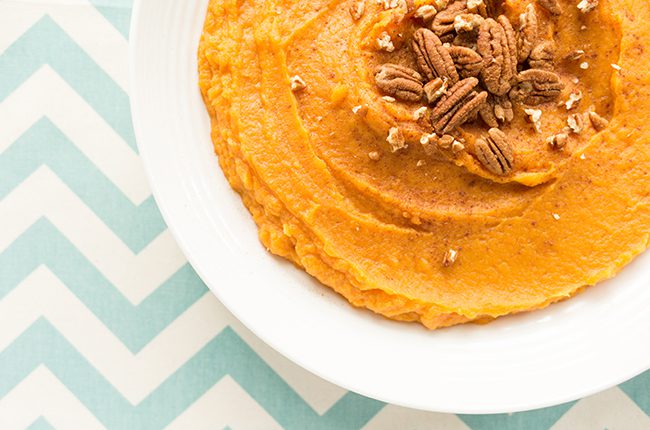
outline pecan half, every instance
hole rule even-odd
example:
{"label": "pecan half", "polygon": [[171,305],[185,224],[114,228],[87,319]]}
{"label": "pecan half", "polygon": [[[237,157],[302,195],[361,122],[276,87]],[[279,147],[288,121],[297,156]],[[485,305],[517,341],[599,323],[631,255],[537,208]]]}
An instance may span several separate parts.
{"label": "pecan half", "polygon": [[505,63],[508,68],[509,66],[509,74],[512,75],[512,80],[514,80],[517,74],[517,45],[516,34],[509,19],[505,15],[501,15],[497,18],[497,22],[503,27],[508,49],[505,56]]}
{"label": "pecan half", "polygon": [[437,77],[447,78],[452,85],[459,81],[459,77],[452,59],[447,50],[442,44],[439,38],[430,30],[424,28],[420,28],[413,34],[412,48],[415,53],[418,65],[427,80],[431,80]]}
{"label": "pecan half", "polygon": [[550,41],[542,41],[535,46],[532,50],[529,57],[528,62],[531,68],[535,69],[554,70],[555,54],[555,44]]}
{"label": "pecan half", "polygon": [[487,170],[496,175],[502,176],[511,173],[513,169],[514,155],[514,151],[505,134],[500,130],[496,128],[491,128],[485,137],[476,140],[475,145],[476,156],[480,162]]}
{"label": "pecan half", "polygon": [[476,93],[474,90],[478,84],[477,78],[466,78],[449,89],[446,96],[441,99],[432,111],[430,120],[437,134],[442,135],[447,133],[466,122],[474,116],[485,102],[487,98],[487,92]]}
{"label": "pecan half", "polygon": [[399,65],[387,63],[378,67],[375,76],[375,81],[380,90],[389,95],[401,100],[414,102],[420,100],[424,93],[422,78],[420,74],[416,71],[407,67]]}
{"label": "pecan half", "polygon": [[509,123],[514,119],[514,112],[512,102],[506,97],[498,97],[490,95],[485,103],[479,111],[479,115],[484,122],[490,127],[499,127],[500,124]]}
{"label": "pecan half", "polygon": [[468,12],[467,7],[467,2],[464,0],[460,0],[448,5],[447,8],[437,13],[431,25],[431,29],[443,42],[450,42],[454,39],[455,21],[456,16]]}
{"label": "pecan half", "polygon": [[531,3],[526,7],[525,12],[520,15],[520,23],[517,41],[517,50],[518,62],[521,63],[525,62],[528,58],[534,45],[535,45],[538,38],[537,31],[538,33],[538,23],[534,5]]}
{"label": "pecan half", "polygon": [[559,77],[556,73],[550,71],[537,69],[529,69],[519,73],[518,78],[518,83],[509,93],[512,100],[528,105],[538,105],[543,103],[552,101],[558,98],[564,86]]}
{"label": "pecan half", "polygon": [[498,22],[490,18],[485,20],[480,29],[477,44],[478,51],[484,59],[484,66],[480,74],[482,81],[489,92],[498,95],[504,95],[509,91],[516,72],[516,60],[515,63],[515,70],[513,70],[513,55],[516,59],[516,47],[510,39],[514,36],[514,32],[508,36],[503,26]]}
{"label": "pecan half", "polygon": [[552,15],[559,16],[562,12],[561,8],[557,0],[537,0],[537,4],[541,7],[546,10]]}
{"label": "pecan half", "polygon": [[447,49],[456,67],[461,78],[474,77],[478,76],[483,66],[483,60],[480,54],[469,48],[460,46],[451,46]]}

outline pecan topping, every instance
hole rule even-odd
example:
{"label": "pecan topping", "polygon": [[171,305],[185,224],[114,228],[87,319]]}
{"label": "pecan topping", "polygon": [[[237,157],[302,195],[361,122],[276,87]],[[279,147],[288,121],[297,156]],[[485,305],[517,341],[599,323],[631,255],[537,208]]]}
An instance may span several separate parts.
{"label": "pecan topping", "polygon": [[448,83],[447,79],[435,78],[427,83],[424,87],[424,91],[429,104],[433,104],[444,95],[447,91]]}
{"label": "pecan topping", "polygon": [[503,0],[467,0],[467,8],[470,12],[479,14],[484,17],[495,16],[497,15],[503,4]]}
{"label": "pecan topping", "polygon": [[510,25],[507,31],[502,24],[509,23],[505,17],[498,22],[490,18],[485,20],[480,29],[477,44],[479,54],[481,54],[484,60],[484,66],[480,74],[483,82],[488,91],[496,95],[504,95],[509,91],[516,72],[516,46],[514,42],[514,33]]}
{"label": "pecan topping", "polygon": [[453,136],[449,135],[443,135],[443,136],[439,138],[437,142],[439,147],[442,149],[449,150],[452,146],[455,139]]}
{"label": "pecan topping", "polygon": [[368,153],[368,155],[369,159],[373,161],[377,161],[381,158],[381,154],[377,151],[372,151]]}
{"label": "pecan topping", "polygon": [[583,97],[583,95],[581,91],[577,90],[573,90],[569,95],[569,96],[568,100],[564,103],[564,105],[568,111],[569,110],[573,109],[579,105]]}
{"label": "pecan topping", "polygon": [[442,263],[444,267],[451,267],[456,261],[458,257],[458,251],[457,251],[453,249],[448,249],[444,256]]}
{"label": "pecan topping", "polygon": [[497,19],[498,23],[503,27],[506,38],[507,45],[506,60],[507,60],[506,65],[510,68],[509,72],[512,76],[513,81],[517,74],[517,45],[516,34],[509,19],[504,15],[500,15]]}
{"label": "pecan topping", "polygon": [[437,35],[428,29],[420,28],[414,33],[412,47],[417,59],[418,66],[428,80],[438,77],[448,78],[451,84],[455,84],[459,79],[454,63],[447,50],[442,44]]}
{"label": "pecan topping", "polygon": [[[487,172],[496,175],[511,175],[516,151],[499,127],[513,121],[515,110],[530,121],[540,134],[543,109],[535,106],[556,100],[564,88],[559,75],[554,72],[556,47],[552,39],[540,35],[552,33],[541,28],[538,21],[539,5],[552,15],[560,14],[559,0],[529,0],[515,30],[503,10],[512,10],[504,4],[506,0],[376,0],[384,9],[405,8],[404,18],[413,19],[415,30],[395,35],[401,41],[408,36],[418,70],[396,64],[384,64],[375,70],[375,81],[386,102],[409,102],[405,109],[421,136],[420,141],[426,154],[433,155],[441,151],[456,158],[456,163],[463,165],[458,153],[469,150]],[[584,115],[572,114],[567,116],[567,124],[562,131],[545,139],[552,148],[560,149],[566,145],[571,133],[579,134],[589,119],[596,130],[602,130],[608,122],[590,109]],[[489,130],[473,142],[461,139],[454,131],[465,123],[477,121],[479,115]],[[413,127],[401,129],[396,126],[390,128],[386,139],[393,153],[407,148],[407,135],[411,140]],[[378,49],[393,53],[397,48],[388,32],[384,31],[376,39]],[[582,94],[576,90],[556,106],[575,112]],[[350,12],[356,20],[359,2],[350,2],[356,5]],[[394,120],[400,124],[405,119],[400,115]],[[575,0],[591,4],[599,0]],[[361,115],[360,106],[352,110]],[[403,58],[401,50],[395,57]],[[588,68],[586,62],[579,67]],[[544,12],[544,21],[549,16]]]}
{"label": "pecan topping", "polygon": [[462,33],[471,32],[479,28],[484,20],[484,18],[477,14],[466,13],[457,15],[454,20],[454,28],[457,33]]}
{"label": "pecan topping", "polygon": [[546,141],[552,149],[555,149],[559,150],[563,149],[566,145],[568,139],[568,135],[565,133],[558,133],[547,138]]}
{"label": "pecan topping", "polygon": [[502,123],[510,123],[514,118],[514,113],[513,106],[511,101],[505,97],[498,98],[497,96],[494,110],[494,114],[498,121]]}
{"label": "pecan topping", "polygon": [[467,13],[467,4],[465,0],[460,0],[451,4],[437,14],[432,22],[431,29],[440,39],[446,42],[450,42],[454,37],[453,33],[455,29],[455,19],[457,15]]}
{"label": "pecan topping", "polygon": [[386,140],[389,144],[391,148],[391,152],[397,152],[398,150],[406,148],[407,146],[405,139],[401,130],[395,126],[390,129]]}
{"label": "pecan topping", "polygon": [[418,121],[423,118],[426,114],[428,108],[425,106],[421,106],[420,108],[416,109],[413,113],[413,119],[416,121]]}
{"label": "pecan topping", "polygon": [[477,32],[469,32],[464,33],[460,33],[453,39],[452,44],[455,46],[460,46],[468,48],[475,50],[477,49],[477,36],[478,36]]}
{"label": "pecan topping", "polygon": [[558,98],[564,86],[561,82],[559,77],[556,73],[549,71],[537,69],[529,69],[519,73],[518,78],[519,83],[510,92],[510,98],[514,101],[520,102],[529,105],[537,105],[554,100]]}
{"label": "pecan topping", "polygon": [[359,20],[364,15],[365,11],[365,2],[361,1],[357,1],[359,2],[354,3],[349,9],[350,14],[355,21]]}
{"label": "pecan topping", "polygon": [[537,39],[538,24],[534,6],[533,4],[529,4],[526,8],[525,12],[520,15],[520,24],[517,42],[518,63],[522,63],[527,60]]}
{"label": "pecan topping", "polygon": [[467,0],[467,10],[471,13],[478,14],[484,17],[488,17],[487,6],[484,0]]}
{"label": "pecan topping", "polygon": [[298,75],[296,75],[290,78],[290,88],[292,92],[298,92],[304,90],[307,86],[306,82]]}
{"label": "pecan topping", "polygon": [[542,131],[541,124],[542,110],[538,109],[526,108],[528,109],[524,109],[524,112],[527,116],[527,120],[533,125],[536,132],[541,133]]}
{"label": "pecan topping", "polygon": [[477,78],[466,78],[449,89],[447,95],[440,100],[431,113],[431,122],[435,130],[438,134],[443,135],[466,122],[476,114],[487,99],[487,92],[476,93],[474,89],[478,84]]}
{"label": "pecan topping", "polygon": [[421,75],[414,70],[404,66],[389,63],[383,65],[378,68],[375,74],[375,81],[377,86],[385,93],[398,99],[406,101],[419,101],[422,97],[424,93]]}
{"label": "pecan topping", "polygon": [[570,130],[572,132],[576,134],[580,134],[583,131],[584,127],[584,123],[583,116],[580,114],[571,114],[567,119],[567,123]]}
{"label": "pecan topping", "polygon": [[461,78],[474,77],[478,76],[483,66],[483,58],[476,52],[469,48],[461,46],[449,46],[448,51],[456,67]]}
{"label": "pecan topping", "polygon": [[597,0],[582,0],[578,3],[577,7],[582,13],[586,13],[590,12],[595,9],[598,5],[599,1]]}
{"label": "pecan topping", "polygon": [[511,122],[514,117],[514,112],[512,103],[507,97],[498,97],[490,95],[487,100],[487,102],[483,105],[479,111],[479,114],[482,120],[490,127],[497,127],[501,124]]}
{"label": "pecan topping", "polygon": [[589,111],[588,115],[591,123],[594,128],[596,131],[600,131],[604,129],[608,126],[609,122],[609,121],[598,114],[594,111]]}
{"label": "pecan topping", "polygon": [[514,159],[514,151],[505,134],[500,130],[496,128],[491,128],[485,137],[477,139],[475,143],[475,149],[477,158],[486,169],[492,173],[499,176],[506,175],[512,172]]}
{"label": "pecan topping", "polygon": [[423,5],[416,10],[414,14],[415,17],[421,19],[425,22],[430,22],[436,15],[438,11],[435,6],[431,5]]}
{"label": "pecan topping", "polygon": [[555,44],[550,41],[542,41],[533,48],[530,54],[528,61],[531,68],[535,69],[554,70]]}
{"label": "pecan topping", "polygon": [[585,55],[585,51],[581,49],[576,49],[570,53],[564,58],[568,60],[575,61],[580,59]]}
{"label": "pecan topping", "polygon": [[388,33],[384,31],[380,35],[376,40],[378,50],[383,50],[387,52],[393,52],[395,49],[394,43],[392,41],[391,37]]}
{"label": "pecan topping", "polygon": [[556,15],[554,16],[560,15],[562,11],[560,5],[559,5],[557,0],[537,0],[537,4],[544,9],[548,11],[551,15]]}

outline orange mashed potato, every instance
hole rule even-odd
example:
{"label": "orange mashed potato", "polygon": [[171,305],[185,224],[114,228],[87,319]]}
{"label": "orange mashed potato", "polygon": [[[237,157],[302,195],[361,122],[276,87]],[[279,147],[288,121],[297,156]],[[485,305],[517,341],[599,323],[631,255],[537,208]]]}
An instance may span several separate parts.
{"label": "orange mashed potato", "polygon": [[[395,320],[418,321],[430,329],[472,321],[488,321],[499,316],[542,308],[614,275],[647,247],[650,228],[650,73],[650,12],[646,0],[603,0],[587,14],[575,7],[579,0],[559,0],[562,13],[555,16],[537,4],[538,32],[557,45],[555,70],[565,87],[557,101],[535,107],[543,111],[537,132],[523,106],[515,105],[513,122],[500,127],[513,145],[515,160],[512,173],[500,176],[484,170],[471,150],[481,124],[478,119],[459,128],[463,151],[433,151],[418,142],[420,134],[432,131],[413,118],[420,104],[394,102],[378,89],[373,79],[377,66],[389,62],[413,65],[415,61],[407,39],[414,29],[402,10],[371,0],[364,2],[362,15],[351,16],[359,2],[342,0],[211,0],[199,49],[200,87],[212,121],[212,137],[222,170],[258,224],[260,241],[273,253],[287,258],[358,307],[364,307]],[[584,114],[585,124],[581,133],[570,132],[564,148],[551,148],[546,138],[563,131],[569,113]],[[501,6],[516,28],[529,0],[509,0]],[[385,139],[393,126],[403,130],[406,147],[394,151]],[[587,114],[590,109],[609,121],[604,128],[590,126]],[[389,34],[394,50],[378,49],[375,40]],[[572,92],[582,98],[569,112],[565,104]]]}

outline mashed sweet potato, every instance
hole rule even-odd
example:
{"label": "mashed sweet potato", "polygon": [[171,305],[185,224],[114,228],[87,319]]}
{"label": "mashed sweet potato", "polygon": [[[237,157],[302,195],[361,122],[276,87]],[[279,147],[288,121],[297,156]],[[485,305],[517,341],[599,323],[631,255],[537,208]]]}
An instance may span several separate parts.
{"label": "mashed sweet potato", "polygon": [[[287,258],[356,305],[397,320],[417,321],[434,328],[541,308],[616,274],[624,265],[647,248],[650,229],[650,73],[650,11],[645,0],[601,0],[591,11],[581,11],[576,0],[559,0],[560,15],[535,4],[539,37],[555,43],[554,68],[564,88],[557,100],[533,107],[542,111],[541,119],[531,124],[530,106],[515,105],[512,122],[500,126],[514,149],[513,171],[499,176],[484,167],[476,153],[477,137],[487,128],[477,117],[457,129],[454,151],[429,148],[418,141],[421,135],[432,132],[430,124],[415,119],[427,104],[393,100],[378,88],[375,79],[376,68],[388,62],[417,66],[409,40],[422,17],[415,17],[412,10],[433,2],[364,2],[359,14],[359,2],[339,0],[211,0],[199,49],[200,88],[212,120],[212,137],[222,170],[258,224],[260,241],[273,253]],[[526,12],[529,1],[511,0],[499,6],[519,32],[519,15]],[[399,128],[402,147],[397,148],[386,140],[392,128]],[[576,113],[582,120],[580,130],[567,126],[567,118]],[[566,103],[572,93],[581,96],[568,110]],[[593,111],[604,122],[594,125],[588,114]],[[551,138],[565,133],[561,148]]]}

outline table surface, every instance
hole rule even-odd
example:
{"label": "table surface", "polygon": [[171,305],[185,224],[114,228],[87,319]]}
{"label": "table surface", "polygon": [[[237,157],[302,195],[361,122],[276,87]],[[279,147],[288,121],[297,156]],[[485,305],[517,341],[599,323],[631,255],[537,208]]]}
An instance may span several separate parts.
{"label": "table surface", "polygon": [[181,254],[157,210],[139,160],[128,105],[128,27],[132,0],[0,0],[0,259],[0,429],[161,429],[443,429],[447,430],[570,429],[650,429],[650,372],[609,390],[577,402],[531,412],[485,416],[452,415],[421,412],[385,404],[351,393],[317,378],[281,357],[244,328],[210,293]]}

